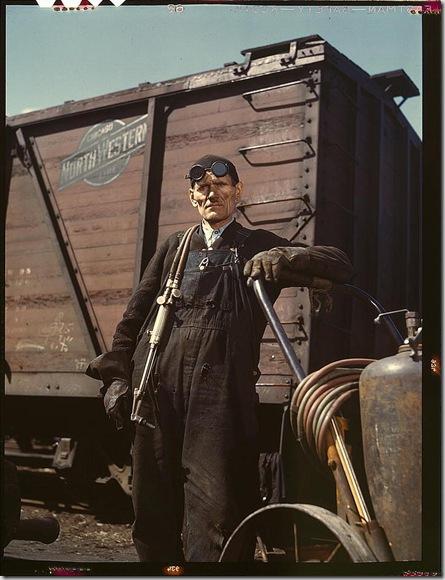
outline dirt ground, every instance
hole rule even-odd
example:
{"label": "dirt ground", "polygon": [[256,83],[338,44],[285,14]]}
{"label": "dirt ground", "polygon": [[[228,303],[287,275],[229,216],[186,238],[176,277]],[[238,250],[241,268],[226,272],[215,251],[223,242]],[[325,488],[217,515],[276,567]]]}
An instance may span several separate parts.
{"label": "dirt ground", "polygon": [[50,545],[34,541],[12,540],[5,549],[4,556],[8,558],[22,558],[32,560],[41,560],[83,562],[134,562],[138,560],[131,538],[131,523],[110,523],[104,522],[98,517],[80,509],[71,508],[71,511],[54,510],[50,511],[45,507],[26,505],[22,505],[22,518],[30,518],[54,516],[59,522],[61,530],[58,539]]}

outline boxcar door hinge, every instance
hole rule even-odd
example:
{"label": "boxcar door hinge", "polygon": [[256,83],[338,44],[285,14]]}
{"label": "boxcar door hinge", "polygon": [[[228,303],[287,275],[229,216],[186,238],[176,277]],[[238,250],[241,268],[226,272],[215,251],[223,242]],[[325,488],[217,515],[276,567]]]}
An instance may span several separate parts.
{"label": "boxcar door hinge", "polygon": [[305,327],[304,317],[300,315],[297,319],[296,322],[298,331],[301,332],[301,335],[295,337],[295,342],[296,340],[297,345],[301,345],[304,342],[309,340],[308,334],[307,333]]}
{"label": "boxcar door hinge", "polygon": [[17,155],[19,159],[25,168],[28,169],[32,166],[32,162],[30,154],[28,149],[24,140],[19,137],[20,134],[17,131],[17,144],[16,149]]}

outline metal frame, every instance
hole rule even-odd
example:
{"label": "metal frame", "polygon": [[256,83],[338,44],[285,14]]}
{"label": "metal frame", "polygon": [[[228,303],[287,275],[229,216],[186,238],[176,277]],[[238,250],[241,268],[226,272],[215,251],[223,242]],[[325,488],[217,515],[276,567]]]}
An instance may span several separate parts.
{"label": "metal frame", "polygon": [[155,133],[154,128],[156,121],[156,112],[158,108],[157,98],[153,98],[148,101],[147,115],[148,113],[147,121],[148,125],[147,130],[144,157],[144,162],[141,187],[140,203],[139,220],[136,247],[136,257],[134,273],[133,288],[135,289],[139,283],[143,273],[144,251],[145,241],[147,237],[147,228],[148,230],[150,212],[148,206],[148,196],[150,177],[153,170],[153,166],[151,162],[151,158]]}

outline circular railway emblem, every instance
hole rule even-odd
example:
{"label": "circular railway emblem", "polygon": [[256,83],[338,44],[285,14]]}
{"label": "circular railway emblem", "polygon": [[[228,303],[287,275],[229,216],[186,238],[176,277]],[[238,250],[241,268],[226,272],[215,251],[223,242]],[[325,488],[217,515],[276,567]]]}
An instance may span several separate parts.
{"label": "circular railway emblem", "polygon": [[147,114],[127,124],[120,120],[112,120],[95,125],[89,129],[82,138],[77,151],[62,161],[61,166],[59,189],[63,189],[81,180],[93,186],[101,186],[109,183],[118,177],[125,169],[131,156],[137,151],[144,146],[147,127]]}

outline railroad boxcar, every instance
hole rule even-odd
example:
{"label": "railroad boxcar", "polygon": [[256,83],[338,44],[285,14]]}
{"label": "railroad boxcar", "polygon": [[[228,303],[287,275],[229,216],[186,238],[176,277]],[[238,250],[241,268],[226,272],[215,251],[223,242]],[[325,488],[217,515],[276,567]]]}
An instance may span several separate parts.
{"label": "railroad boxcar", "polygon": [[[99,476],[99,462],[128,490],[128,441],[115,433],[103,413],[97,382],[83,374],[90,359],[110,348],[113,331],[152,253],[167,236],[196,222],[196,214],[189,202],[185,175],[192,161],[211,151],[232,159],[246,187],[237,217],[244,226],[266,228],[295,242],[336,245],[347,252],[355,267],[354,283],[378,298],[389,311],[404,307],[420,311],[421,201],[421,142],[399,108],[402,101],[420,93],[402,69],[371,76],[317,35],[243,50],[244,61],[227,63],[221,68],[159,83],[141,83],[138,87],[8,118],[7,134],[10,157],[6,222],[6,359],[12,374],[6,385],[5,432],[18,443],[10,452],[19,461],[40,457],[63,470],[75,467],[75,455],[85,458],[79,473]],[[335,295],[333,311],[314,316],[307,288],[284,289],[275,306],[301,363],[307,371],[346,356],[383,356],[394,351],[384,334],[370,323],[370,314],[361,303]],[[258,391],[263,423],[263,452],[274,453],[281,447],[276,426],[291,398],[294,381],[271,331],[267,328],[262,343]],[[37,443],[57,437],[51,457]],[[91,460],[93,448],[101,460]]]}

